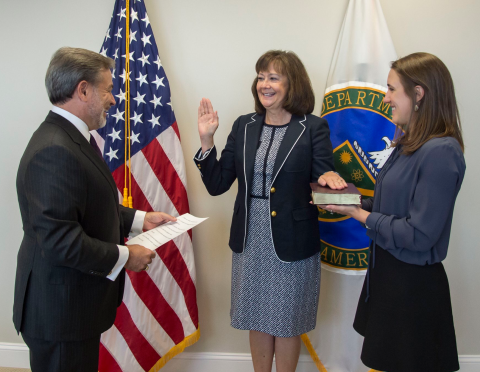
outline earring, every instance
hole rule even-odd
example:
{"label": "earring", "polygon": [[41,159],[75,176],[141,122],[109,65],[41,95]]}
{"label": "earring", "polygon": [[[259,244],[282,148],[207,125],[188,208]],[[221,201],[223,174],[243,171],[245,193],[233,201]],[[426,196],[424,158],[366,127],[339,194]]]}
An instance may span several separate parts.
{"label": "earring", "polygon": [[417,111],[418,111],[419,108],[420,107],[416,104],[414,108],[415,113]]}

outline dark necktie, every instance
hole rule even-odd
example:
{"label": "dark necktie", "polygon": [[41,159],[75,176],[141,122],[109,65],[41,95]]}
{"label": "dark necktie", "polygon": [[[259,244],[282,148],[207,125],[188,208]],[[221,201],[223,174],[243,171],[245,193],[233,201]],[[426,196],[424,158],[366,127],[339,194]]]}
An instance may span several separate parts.
{"label": "dark necktie", "polygon": [[90,137],[90,143],[93,148],[100,158],[104,161],[104,159],[102,155],[101,151],[96,142],[93,136],[91,134]]}

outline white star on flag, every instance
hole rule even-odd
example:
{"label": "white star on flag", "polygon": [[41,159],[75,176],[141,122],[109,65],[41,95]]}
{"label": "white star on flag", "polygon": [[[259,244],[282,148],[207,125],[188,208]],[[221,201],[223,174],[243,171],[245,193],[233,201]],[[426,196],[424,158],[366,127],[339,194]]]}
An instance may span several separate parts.
{"label": "white star on flag", "polygon": [[130,43],[132,43],[132,39],[133,40],[137,41],[136,36],[135,36],[137,32],[138,31],[133,31],[135,32],[131,32],[129,36],[130,36]]}
{"label": "white star on flag", "polygon": [[151,44],[150,39],[151,35],[149,35],[147,36],[144,32],[143,35],[141,39],[144,45],[144,48],[147,44]]}
{"label": "white star on flag", "polygon": [[132,131],[131,134],[131,138],[130,136],[132,146],[135,142],[141,143],[140,142],[138,139],[138,138],[140,134],[140,132],[136,134]]}
{"label": "white star on flag", "polygon": [[[125,99],[125,92],[123,92],[120,88],[120,91],[118,95],[115,95],[115,97],[118,97],[120,101],[117,103],[121,104]],[[121,75],[120,77],[122,77]]]}
{"label": "white star on flag", "polygon": [[119,130],[120,131],[115,131],[114,127],[113,129],[112,127],[112,133],[108,134],[108,136],[112,137],[112,143],[115,142],[116,139],[121,140],[121,137],[118,135],[122,132]]}
{"label": "white star on flag", "polygon": [[155,63],[153,64],[157,64],[159,70],[161,66],[162,67],[161,61],[159,56],[157,56],[157,60],[153,62]]}
{"label": "white star on flag", "polygon": [[160,99],[161,101],[162,96],[161,96],[157,98],[154,94],[153,96],[153,100],[152,100],[149,102],[154,104],[154,109],[156,109],[157,105],[164,106],[162,105]]}
{"label": "white star on flag", "polygon": [[118,106],[117,109],[115,110],[117,110],[116,114],[112,115],[112,117],[116,118],[116,122],[117,124],[119,120],[123,120],[124,122],[123,113],[124,115],[124,111],[122,112],[119,111]]}
{"label": "white star on flag", "polygon": [[157,76],[156,75],[156,80],[151,83],[156,84],[157,88],[157,91],[160,85],[164,87],[166,86],[163,83],[164,77],[160,78]]}
{"label": "white star on flag", "polygon": [[138,81],[139,81],[140,87],[141,87],[143,83],[147,84],[148,85],[147,81],[146,80],[148,76],[147,74],[143,75],[140,71],[139,73],[139,77],[135,79]]}
{"label": "white star on flag", "polygon": [[147,14],[145,14],[145,18],[144,18],[141,20],[145,22],[145,28],[147,28],[150,23],[149,18]]}
{"label": "white star on flag", "polygon": [[104,155],[106,155],[109,156],[110,160],[110,162],[113,158],[118,159],[117,155],[115,154],[118,152],[118,148],[117,150],[112,150],[111,146],[110,148],[110,151]]}
{"label": "white star on flag", "polygon": [[105,57],[107,57],[107,53],[106,53],[108,49],[107,49],[104,47],[102,47],[102,51],[101,49],[100,54],[104,56]]}
{"label": "white star on flag", "polygon": [[148,121],[152,123],[152,128],[156,126],[154,125],[158,125],[160,126],[159,120],[158,120],[160,117],[161,116],[155,117],[154,114],[152,114],[152,118],[148,120]]}
{"label": "white star on flag", "polygon": [[130,118],[132,119],[130,120],[134,120],[134,125],[135,125],[139,122],[143,124],[143,120],[142,122],[141,117],[144,114],[142,113],[138,114],[135,112],[134,111],[134,116]]}
{"label": "white star on flag", "polygon": [[144,100],[144,98],[146,94],[141,95],[139,91],[137,91],[137,97],[133,98],[137,103],[137,107],[138,106],[142,103],[147,103]]}
{"label": "white star on flag", "polygon": [[[121,77],[123,81],[123,83],[125,83],[126,77],[126,72],[124,68],[123,73],[124,74],[118,76]],[[131,71],[129,71],[128,76],[129,81],[131,81],[131,78],[130,77]]]}
{"label": "white star on flag", "polygon": [[[134,61],[133,55],[135,51],[131,52],[129,54],[129,60]],[[122,55],[123,58],[127,57],[125,56],[127,55]]]}
{"label": "white star on flag", "polygon": [[132,9],[131,12],[131,16],[130,14],[132,25],[135,20],[139,21],[137,13],[138,15],[138,12],[137,12]]}
{"label": "white star on flag", "polygon": [[138,60],[142,62],[142,67],[144,67],[145,63],[150,64],[149,60],[148,62],[149,55],[145,56],[145,55],[142,50],[142,57],[138,58]]}
{"label": "white star on flag", "polygon": [[117,41],[118,43],[118,39],[121,38],[122,38],[122,36],[121,31],[124,29],[119,27],[117,33],[118,34],[113,35],[117,37]]}
{"label": "white star on flag", "polygon": [[116,15],[120,17],[120,22],[122,18],[126,18],[126,8],[121,9],[121,12]]}

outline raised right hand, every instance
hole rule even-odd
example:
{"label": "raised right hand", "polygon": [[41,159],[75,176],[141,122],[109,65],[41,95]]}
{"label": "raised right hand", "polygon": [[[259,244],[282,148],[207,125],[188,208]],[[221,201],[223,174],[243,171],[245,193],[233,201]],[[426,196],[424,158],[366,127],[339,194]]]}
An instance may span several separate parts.
{"label": "raised right hand", "polygon": [[133,271],[138,272],[142,271],[146,269],[147,265],[151,263],[153,258],[157,255],[155,252],[140,245],[133,244],[135,245],[127,245],[129,252],[129,256],[127,261],[124,267],[129,270]]}
{"label": "raised right hand", "polygon": [[213,110],[213,107],[209,99],[205,98],[202,98],[198,110],[198,129],[202,145],[202,150],[205,151],[213,147],[213,136],[219,125],[218,114],[217,112]]}

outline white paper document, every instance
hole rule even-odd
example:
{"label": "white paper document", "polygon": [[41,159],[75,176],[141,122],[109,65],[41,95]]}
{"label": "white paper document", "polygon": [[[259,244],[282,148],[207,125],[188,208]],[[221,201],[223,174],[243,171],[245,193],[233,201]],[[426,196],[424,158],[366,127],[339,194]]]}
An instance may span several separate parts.
{"label": "white paper document", "polygon": [[139,244],[149,249],[154,250],[171,240],[206,220],[208,218],[199,218],[187,213],[177,217],[177,221],[164,224],[141,234],[129,240],[126,244],[128,245]]}

